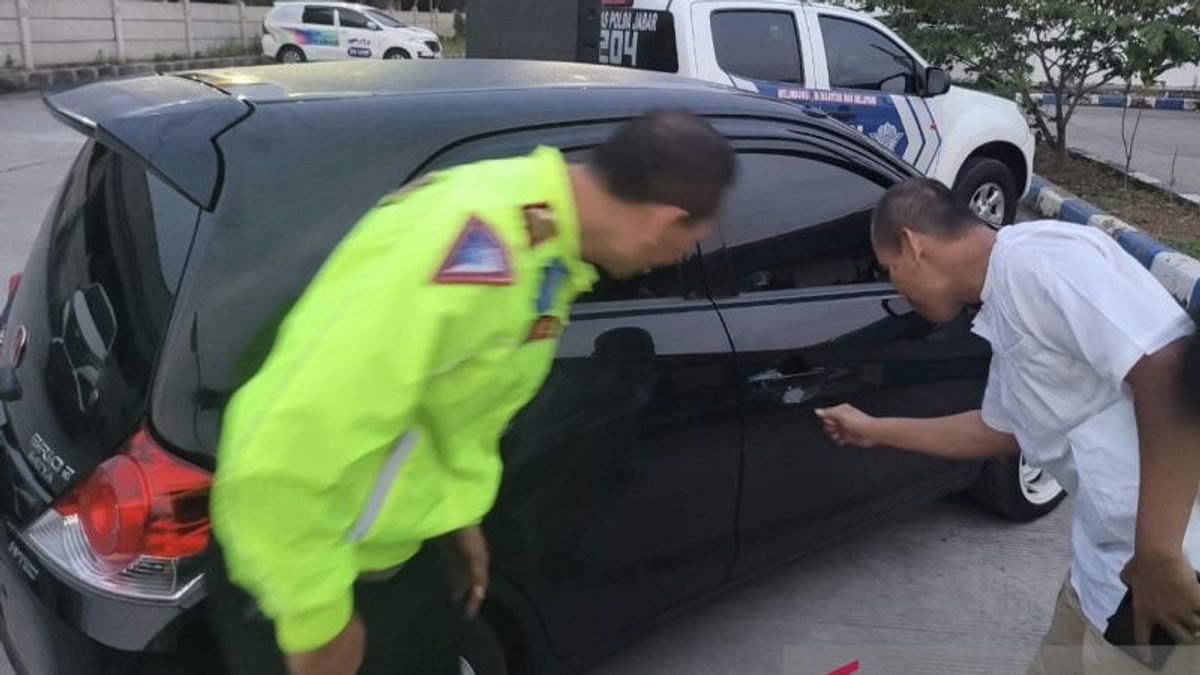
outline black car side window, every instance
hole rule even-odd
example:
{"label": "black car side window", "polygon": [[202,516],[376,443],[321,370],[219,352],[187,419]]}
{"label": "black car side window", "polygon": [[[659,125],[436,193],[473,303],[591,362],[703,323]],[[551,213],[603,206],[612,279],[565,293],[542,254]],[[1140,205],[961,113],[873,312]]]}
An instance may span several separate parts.
{"label": "black car side window", "polygon": [[725,247],[707,255],[710,259],[726,257],[739,293],[771,291],[886,281],[875,259],[870,242],[870,218],[874,207],[886,189],[878,183],[849,169],[815,157],[761,152],[739,154],[738,180],[719,220]]}
{"label": "black car side window", "polygon": [[[576,303],[591,303],[648,299],[683,298],[686,285],[684,277],[685,270],[696,266],[698,261],[693,257],[683,263],[666,267],[662,267],[638,274],[630,279],[616,279],[602,269],[598,269],[599,278],[591,291],[579,297]],[[585,162],[591,151],[591,147],[565,150],[564,155],[568,162]]]}
{"label": "black car side window", "polygon": [[683,298],[683,268],[685,264],[660,268],[642,273],[630,279],[616,279],[603,270],[599,270],[601,276],[591,291],[579,297],[577,303],[591,303],[648,299]]}
{"label": "black car side window", "polygon": [[722,11],[712,14],[711,23],[715,54],[719,65],[727,73],[755,80],[803,84],[801,53],[795,15],[791,12],[755,11]]}
{"label": "black car side window", "polygon": [[306,24],[330,26],[334,26],[334,9],[329,7],[311,6],[306,6],[303,13],[302,22]]}
{"label": "black car side window", "polygon": [[916,63],[911,55],[884,34],[860,22],[826,16],[821,16],[820,21],[828,64],[831,87],[879,91],[895,94],[915,94],[917,90],[916,75]]}

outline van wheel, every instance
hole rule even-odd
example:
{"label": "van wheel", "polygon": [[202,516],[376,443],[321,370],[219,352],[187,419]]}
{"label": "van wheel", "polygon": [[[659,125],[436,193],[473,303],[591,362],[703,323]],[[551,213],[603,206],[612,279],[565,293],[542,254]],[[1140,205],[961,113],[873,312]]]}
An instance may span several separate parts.
{"label": "van wheel", "polygon": [[975,483],[968,491],[968,495],[981,507],[1005,518],[1018,522],[1032,521],[1053,511],[1066,498],[1066,491],[1049,473],[1028,464],[1020,456],[1004,456],[990,459],[985,462]]}
{"label": "van wheel", "polygon": [[1014,222],[1020,196],[1014,176],[1007,166],[995,159],[987,157],[974,157],[967,160],[961,170],[953,190],[957,197],[965,201],[975,214],[990,224],[997,227]]}
{"label": "van wheel", "polygon": [[285,45],[277,52],[276,60],[281,63],[301,63],[306,61],[307,59],[303,51],[298,47],[291,45]]}
{"label": "van wheel", "polygon": [[394,48],[386,51],[383,57],[385,59],[412,59],[411,55],[406,50],[399,48]]}
{"label": "van wheel", "polygon": [[459,659],[460,675],[509,675],[503,649],[497,636],[484,618],[481,617],[472,622],[462,643]]}

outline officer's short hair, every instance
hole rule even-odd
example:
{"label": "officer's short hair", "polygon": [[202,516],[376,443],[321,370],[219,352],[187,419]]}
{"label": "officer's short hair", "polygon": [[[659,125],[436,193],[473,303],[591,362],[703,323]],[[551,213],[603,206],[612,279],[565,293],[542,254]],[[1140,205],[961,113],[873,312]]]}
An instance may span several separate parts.
{"label": "officer's short hair", "polygon": [[942,238],[953,239],[978,226],[987,226],[968,207],[965,202],[954,195],[946,186],[936,180],[921,177],[908,179],[896,184],[885,193],[875,209],[871,227],[873,244],[878,249],[893,251],[900,248],[901,234],[905,228]]}
{"label": "officer's short hair", "polygon": [[733,181],[735,170],[734,154],[729,142],[705,120],[685,110],[664,108],[652,110],[622,125],[608,141],[595,148],[588,161],[589,168],[598,175],[612,195],[626,202],[668,204],[684,209],[694,221],[715,216],[723,192]]}

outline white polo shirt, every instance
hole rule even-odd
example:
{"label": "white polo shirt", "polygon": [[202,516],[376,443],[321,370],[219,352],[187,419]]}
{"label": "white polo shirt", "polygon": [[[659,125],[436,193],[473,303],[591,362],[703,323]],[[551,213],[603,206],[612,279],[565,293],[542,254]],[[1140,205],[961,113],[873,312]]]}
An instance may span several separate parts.
{"label": "white polo shirt", "polygon": [[[983,306],[974,321],[973,331],[990,342],[994,352],[981,414],[986,425],[1016,437],[1028,462],[1051,472],[1074,497],[1072,581],[1089,622],[1103,632],[1126,590],[1118,575],[1132,556],[1139,485],[1139,464],[1137,426],[1131,390],[1123,380],[1138,360],[1191,333],[1195,327],[1185,312],[1153,276],[1104,232],[1086,226],[1044,220],[1001,229],[992,253],[982,295]],[[1191,563],[1200,570],[1200,499],[1194,506],[1184,546]]]}

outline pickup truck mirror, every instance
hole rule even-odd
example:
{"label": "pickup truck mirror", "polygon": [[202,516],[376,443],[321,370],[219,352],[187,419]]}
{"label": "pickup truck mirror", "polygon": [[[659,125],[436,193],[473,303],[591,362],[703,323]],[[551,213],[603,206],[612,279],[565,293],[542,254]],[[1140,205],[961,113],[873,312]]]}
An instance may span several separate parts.
{"label": "pickup truck mirror", "polygon": [[933,67],[926,68],[925,79],[925,83],[923,96],[928,97],[938,96],[947,93],[951,86],[950,78],[947,72],[941,68]]}

